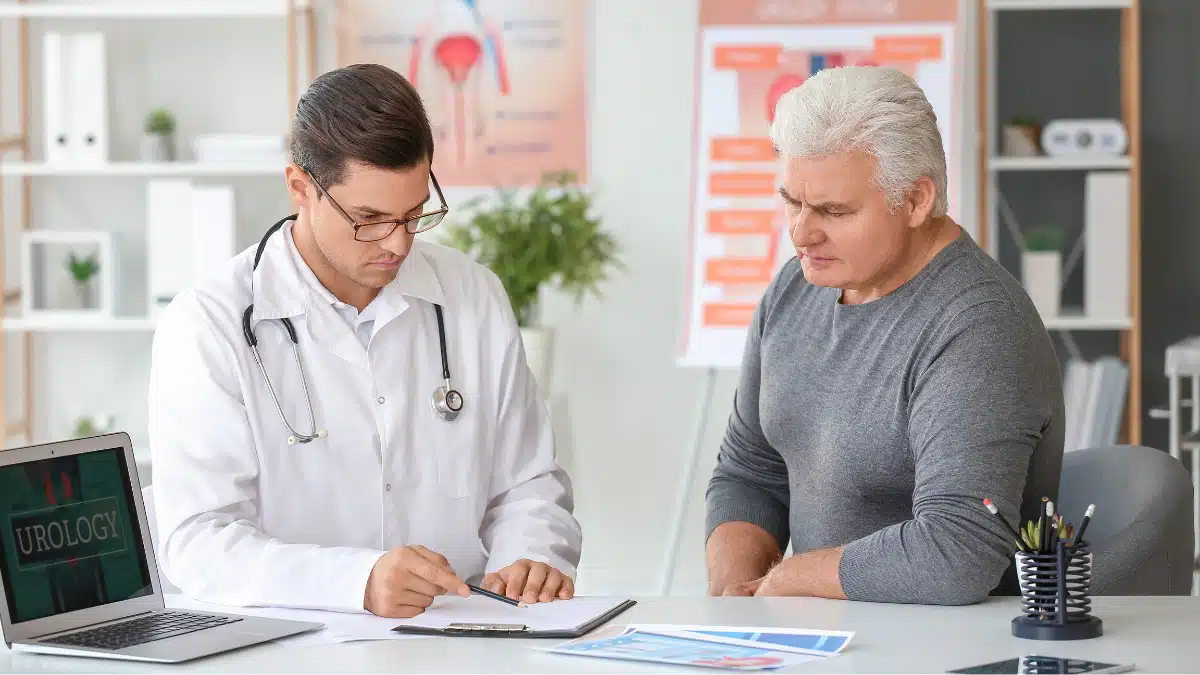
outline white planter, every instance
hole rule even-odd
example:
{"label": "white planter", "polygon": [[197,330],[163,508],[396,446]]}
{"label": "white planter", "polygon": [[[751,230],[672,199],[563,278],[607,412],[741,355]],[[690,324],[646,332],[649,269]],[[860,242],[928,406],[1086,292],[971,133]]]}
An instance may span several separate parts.
{"label": "white planter", "polygon": [[1022,257],[1022,283],[1043,319],[1056,317],[1060,314],[1061,304],[1061,280],[1062,260],[1061,253],[1057,251],[1039,251],[1035,252],[1023,252]]}
{"label": "white planter", "polygon": [[544,327],[521,327],[520,332],[528,364],[531,369],[538,384],[539,391],[543,399],[547,398],[549,391],[553,352],[553,334],[552,329]]}
{"label": "white planter", "polygon": [[1002,129],[1001,143],[1002,147],[1001,151],[1003,156],[1036,156],[1041,155],[1039,138],[1034,128],[1016,125],[1005,125]]}

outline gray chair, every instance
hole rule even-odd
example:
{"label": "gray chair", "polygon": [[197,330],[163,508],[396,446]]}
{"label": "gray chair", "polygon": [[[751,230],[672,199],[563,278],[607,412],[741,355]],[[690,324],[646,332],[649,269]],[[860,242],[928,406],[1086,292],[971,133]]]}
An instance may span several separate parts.
{"label": "gray chair", "polygon": [[1056,510],[1077,526],[1089,504],[1095,503],[1096,509],[1084,537],[1093,549],[1092,595],[1189,595],[1192,589],[1194,533],[1192,522],[1192,485],[1188,471],[1167,453],[1149,447],[1133,446],[1115,446],[1077,450],[1065,453]]}

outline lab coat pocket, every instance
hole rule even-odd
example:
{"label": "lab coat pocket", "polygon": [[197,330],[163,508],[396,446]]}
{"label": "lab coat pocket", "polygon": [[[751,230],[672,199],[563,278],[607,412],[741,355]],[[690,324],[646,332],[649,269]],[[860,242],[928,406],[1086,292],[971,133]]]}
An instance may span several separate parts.
{"label": "lab coat pocket", "polygon": [[486,495],[479,495],[480,491],[485,489],[480,483],[481,472],[479,464],[482,454],[480,445],[484,440],[472,416],[464,414],[452,421],[437,419],[438,439],[436,450],[438,466],[439,484],[444,492],[456,498],[463,498],[478,495],[486,499]]}

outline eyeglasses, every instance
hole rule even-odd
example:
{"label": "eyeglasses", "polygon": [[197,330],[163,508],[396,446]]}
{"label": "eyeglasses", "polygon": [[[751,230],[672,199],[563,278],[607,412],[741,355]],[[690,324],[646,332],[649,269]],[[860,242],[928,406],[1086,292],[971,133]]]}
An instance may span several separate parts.
{"label": "eyeglasses", "polygon": [[306,171],[316,187],[329,198],[330,202],[351,225],[354,230],[356,240],[365,242],[382,240],[390,236],[401,224],[409,234],[416,234],[430,230],[441,222],[449,209],[436,178],[431,170],[430,178],[437,197],[441,205],[438,209],[400,220],[391,220],[360,223],[349,215],[323,186],[313,178],[311,172]]}

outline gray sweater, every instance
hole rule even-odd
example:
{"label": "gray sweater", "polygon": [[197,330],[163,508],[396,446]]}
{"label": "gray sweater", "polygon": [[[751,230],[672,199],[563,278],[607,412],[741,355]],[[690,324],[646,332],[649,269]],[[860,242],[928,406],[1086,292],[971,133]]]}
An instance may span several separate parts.
{"label": "gray sweater", "polygon": [[1010,524],[1037,516],[1043,496],[1056,499],[1064,440],[1064,408],[1059,367],[1050,337],[1023,288],[964,232],[909,282],[882,298],[858,306],[839,303],[840,290],[808,285],[796,258],[788,262],[763,296],[750,329],[734,406],[707,493],[707,533],[725,521],[748,521],[773,534],[783,552],[790,540],[794,553],[844,545],[839,581],[849,599],[898,603],[969,604],[993,594],[1016,594],[1012,538],[981,502],[988,496]]}

